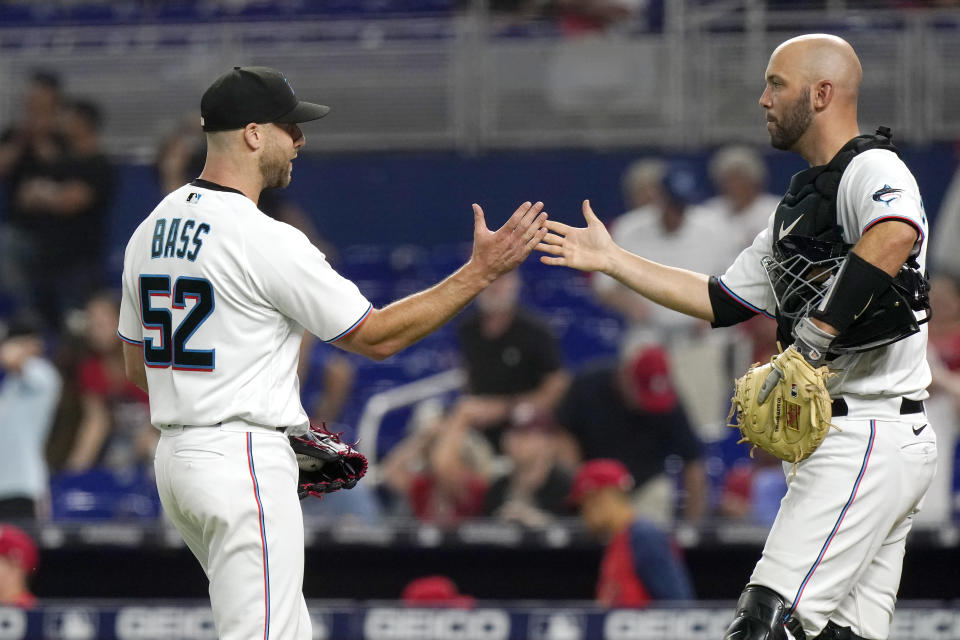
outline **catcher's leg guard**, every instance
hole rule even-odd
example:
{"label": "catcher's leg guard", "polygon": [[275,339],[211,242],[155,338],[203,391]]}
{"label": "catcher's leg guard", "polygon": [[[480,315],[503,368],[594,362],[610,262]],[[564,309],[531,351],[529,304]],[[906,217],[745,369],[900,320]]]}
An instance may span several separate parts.
{"label": "catcher's leg guard", "polygon": [[[723,640],[790,640],[785,629],[784,616],[788,608],[781,596],[769,588],[758,585],[747,585],[738,600],[735,618],[728,628]],[[794,640],[807,640],[799,624],[791,619],[790,632]]]}
{"label": "catcher's leg guard", "polygon": [[814,640],[868,640],[853,633],[850,627],[841,627],[830,621],[823,630]]}

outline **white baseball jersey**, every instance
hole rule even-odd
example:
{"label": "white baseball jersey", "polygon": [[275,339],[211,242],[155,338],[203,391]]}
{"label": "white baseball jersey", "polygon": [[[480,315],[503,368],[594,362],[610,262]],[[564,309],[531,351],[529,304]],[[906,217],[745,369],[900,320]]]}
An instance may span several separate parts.
{"label": "white baseball jersey", "polygon": [[[911,172],[894,152],[873,148],[855,156],[842,174],[837,196],[837,214],[845,242],[855,244],[866,230],[883,220],[901,220],[917,227],[919,234],[913,253],[923,271],[926,263],[926,238],[928,226],[917,184]],[[931,374],[926,359],[927,325],[921,325],[920,332],[886,347],[862,353],[841,356],[831,362],[831,369],[837,369],[838,375],[827,382],[831,395],[848,394],[863,396],[901,396],[917,400],[927,397],[926,387],[930,384]],[[791,229],[773,229],[775,216],[771,215],[767,228],[756,236],[752,245],[743,251],[719,279],[724,290],[747,307],[771,317],[775,314],[776,301],[760,259],[771,254],[774,238],[783,238]]]}
{"label": "white baseball jersey", "polygon": [[328,343],[339,339],[358,326],[371,310],[371,305],[352,282],[340,276],[301,232],[262,213],[251,200],[236,190],[199,180],[171,192],[137,228],[127,245],[124,262],[121,312],[118,333],[124,341],[143,346],[150,396],[151,422],[157,426],[174,424],[214,425],[234,418],[269,427],[305,427],[309,421],[300,400],[296,369],[304,327]]}

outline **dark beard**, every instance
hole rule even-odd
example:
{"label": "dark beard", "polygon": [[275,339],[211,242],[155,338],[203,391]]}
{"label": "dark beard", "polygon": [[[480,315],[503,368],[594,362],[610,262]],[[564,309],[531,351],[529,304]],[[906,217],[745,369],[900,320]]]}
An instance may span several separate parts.
{"label": "dark beard", "polygon": [[774,129],[770,132],[771,144],[774,148],[781,150],[791,150],[809,127],[813,119],[813,112],[809,105],[810,97],[810,88],[804,88],[802,95],[778,121],[774,123]]}
{"label": "dark beard", "polygon": [[264,155],[260,159],[259,166],[263,180],[263,189],[274,188],[284,188],[288,186],[290,182],[290,176],[287,170],[289,166],[287,162],[271,164],[269,160]]}

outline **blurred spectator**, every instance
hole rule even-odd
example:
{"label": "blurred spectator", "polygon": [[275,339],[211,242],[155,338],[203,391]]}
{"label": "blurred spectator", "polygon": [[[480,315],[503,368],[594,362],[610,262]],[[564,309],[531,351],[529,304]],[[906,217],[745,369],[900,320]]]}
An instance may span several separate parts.
{"label": "blurred spectator", "polygon": [[457,524],[463,519],[482,515],[485,495],[488,487],[489,463],[491,456],[488,444],[472,430],[468,412],[463,412],[445,419],[430,409],[420,408],[413,421],[412,433],[394,447],[385,458],[381,467],[382,479],[388,488],[405,500],[410,510],[417,519],[445,526]]}
{"label": "blurred spectator", "polygon": [[643,209],[653,216],[657,210],[657,204],[661,198],[663,179],[668,165],[662,160],[655,158],[644,158],[633,162],[624,170],[621,180],[622,195],[628,211],[634,211]]}
{"label": "blurred spectator", "polygon": [[731,264],[741,251],[752,243],[756,235],[768,226],[770,217],[779,204],[780,197],[765,192],[767,181],[767,170],[762,158],[754,149],[742,146],[728,146],[717,151],[711,159],[709,167],[710,178],[719,195],[705,201],[700,212],[716,230],[713,236],[716,252],[725,251],[724,266]]}
{"label": "blurred spectator", "polygon": [[87,357],[80,362],[78,377],[81,410],[73,447],[65,463],[66,471],[84,471],[97,467],[128,476],[148,473],[152,469],[153,453],[159,433],[151,424],[147,394],[126,379],[124,366],[122,344],[116,334],[119,316],[119,302],[117,294],[110,290],[95,295],[87,302],[85,332]]}
{"label": "blurred spectator", "polygon": [[200,126],[200,113],[191,113],[183,118],[175,129],[165,136],[158,145],[155,167],[160,188],[164,194],[171,192],[200,175],[204,165],[206,146],[206,139]]}
{"label": "blurred spectator", "polygon": [[934,277],[931,282],[931,307],[933,311],[928,327],[929,331],[929,341],[943,365],[951,371],[960,372],[960,271],[953,273],[943,273]]}
{"label": "blurred spectator", "polygon": [[304,405],[312,408],[309,410],[311,420],[317,424],[326,423],[331,430],[336,425],[345,406],[353,394],[356,375],[356,369],[351,355],[326,348],[317,350],[313,348],[317,340],[314,335],[305,331],[301,346],[300,359],[298,366],[298,376],[301,381],[301,389],[315,386],[315,382],[310,379],[310,375],[319,375],[321,379],[319,383],[319,392],[310,402],[305,398]]}
{"label": "blurred spectator", "polygon": [[23,211],[19,204],[21,185],[30,181],[35,177],[49,174],[52,166],[65,154],[65,143],[58,128],[62,99],[59,76],[42,70],[33,72],[24,93],[20,119],[0,133],[0,175],[4,188],[5,225],[0,229],[0,286],[11,294],[21,309],[34,302],[35,291],[31,291],[29,270],[37,259],[36,250],[24,226],[31,220],[28,212]]}
{"label": "blurred spectator", "polygon": [[402,602],[407,606],[422,607],[446,607],[468,609],[474,608],[477,600],[471,596],[460,593],[455,583],[448,577],[441,575],[432,575],[414,579],[405,586],[401,595]]}
{"label": "blurred spectator", "polygon": [[951,520],[956,508],[954,504],[954,466],[957,435],[960,430],[960,275],[944,273],[932,278],[930,295],[932,314],[928,327],[928,360],[931,368],[932,380],[929,399],[925,401],[927,417],[936,430],[938,448],[940,452],[936,474],[927,493],[917,521],[939,524]]}
{"label": "blurred spectator", "polygon": [[29,170],[34,163],[57,159],[62,154],[64,146],[57,127],[62,100],[59,77],[51,72],[39,70],[33,73],[25,90],[20,121],[5,129],[0,136],[0,177],[10,184],[16,185],[22,172]]}
{"label": "blurred spectator", "polygon": [[558,420],[578,444],[583,459],[609,458],[621,461],[638,483],[635,498],[639,514],[661,524],[673,521],[675,503],[672,480],[665,474],[668,457],[677,456],[683,463],[682,477],[685,494],[682,517],[691,522],[699,522],[706,513],[706,477],[702,461],[702,444],[693,431],[671,381],[666,352],[658,346],[649,345],[624,353],[619,362],[595,364],[586,368],[575,377],[565,400],[558,412]]}
{"label": "blurred spectator", "polygon": [[[694,204],[698,196],[697,178],[688,167],[675,165],[665,169],[658,189],[650,188],[654,196],[652,202],[622,214],[611,223],[610,232],[615,242],[627,250],[650,260],[703,273],[720,273],[726,269],[725,255],[716,253],[716,232],[712,224],[700,214],[702,210]],[[630,325],[630,333],[644,340],[668,344],[675,340],[690,337],[706,327],[704,322],[651,303],[609,276],[596,274],[593,281],[594,291],[603,304],[622,314]]]}
{"label": "blurred spectator", "polygon": [[[693,425],[703,437],[714,438],[722,428],[727,396],[726,382],[731,374],[726,368],[727,337],[724,332],[710,333],[706,322],[652,303],[609,276],[595,273],[592,286],[599,301],[622,315],[629,325],[620,345],[628,351],[633,344],[656,343],[665,345],[676,372],[674,381],[685,409]],[[726,250],[718,250],[725,235],[700,205],[695,204],[699,198],[698,178],[686,164],[676,163],[663,167],[658,186],[649,185],[647,192],[652,199],[650,204],[627,212],[614,220],[610,226],[611,236],[623,247],[650,260],[703,273],[722,273],[728,266]],[[656,164],[647,171],[650,179],[657,177]]]}
{"label": "blurred spectator", "polygon": [[42,509],[48,490],[48,474],[44,456],[44,447],[61,391],[61,378],[55,367],[44,357],[44,346],[39,320],[29,316],[22,316],[11,321],[0,338],[0,367],[6,374],[0,384],[0,519],[34,519]]}
{"label": "blurred spectator", "polygon": [[[43,142],[23,142],[24,135],[11,134],[0,156],[14,156],[6,177],[8,225],[4,253],[8,262],[7,279],[21,305],[37,309],[52,326],[58,326],[65,310],[82,304],[93,289],[102,285],[107,215],[114,182],[112,166],[100,148],[101,113],[98,107],[89,101],[76,100],[61,108],[58,98],[48,97],[43,101],[46,115],[40,120],[45,124],[29,140],[40,138]],[[39,126],[29,124],[12,131],[36,130]]]}
{"label": "blurred spectator", "polygon": [[383,512],[382,506],[374,489],[370,484],[362,481],[350,490],[343,490],[325,495],[322,500],[303,500],[301,505],[305,520],[314,520],[321,521],[327,524],[344,524],[376,526],[382,522]]}
{"label": "blurred spectator", "polygon": [[633,480],[625,466],[617,460],[598,459],[584,462],[574,478],[570,501],[579,507],[582,519],[591,532],[608,540],[600,568],[596,592],[596,603],[608,607],[644,607],[655,601],[676,600],[694,600],[694,595],[686,569],[677,548],[672,545],[667,535],[653,523],[637,515],[628,494],[633,486]]}
{"label": "blurred spectator", "polygon": [[509,459],[510,471],[493,482],[486,495],[484,509],[485,515],[518,522],[527,526],[536,527],[543,525],[555,517],[569,514],[570,510],[566,499],[570,491],[571,475],[558,461],[560,444],[558,430],[552,416],[531,411],[526,415],[515,418],[510,428],[504,433],[502,447]]}
{"label": "blurred spectator", "polygon": [[745,460],[735,465],[725,476],[719,508],[720,515],[728,519],[745,521],[753,524],[771,526],[776,517],[781,501],[787,490],[786,480],[781,461],[762,450],[757,449],[754,458]]}
{"label": "blurred spectator", "polygon": [[[948,273],[960,274],[960,253],[957,249],[960,244],[960,167],[958,165],[944,195],[930,234],[929,261],[931,271],[935,273],[943,272]],[[960,154],[960,141],[955,146],[955,155]]]}
{"label": "blurred spectator", "polygon": [[515,271],[504,275],[485,289],[477,298],[475,309],[460,325],[458,335],[461,353],[468,377],[467,392],[453,408],[453,422],[467,421],[471,426],[484,429],[493,447],[498,447],[503,430],[509,425],[512,415],[525,412],[552,413],[568,387],[570,377],[563,365],[559,344],[542,319],[518,305],[521,286],[520,275]]}
{"label": "blurred spectator", "polygon": [[37,600],[30,590],[28,584],[29,577],[35,572],[38,564],[38,551],[34,542],[26,532],[15,526],[8,524],[0,524],[0,606],[11,606],[25,608],[32,608],[36,606]]}

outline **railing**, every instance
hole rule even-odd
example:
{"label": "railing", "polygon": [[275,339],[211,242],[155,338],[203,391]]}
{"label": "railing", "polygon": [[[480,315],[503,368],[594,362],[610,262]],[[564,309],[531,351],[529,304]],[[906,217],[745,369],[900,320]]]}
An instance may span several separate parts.
{"label": "railing", "polygon": [[411,406],[416,403],[461,388],[466,380],[466,373],[460,369],[452,369],[373,395],[368,400],[359,420],[357,430],[359,442],[364,444],[360,447],[368,459],[368,469],[365,481],[370,484],[379,484],[378,440],[382,421],[388,412],[398,409]]}
{"label": "railing", "polygon": [[547,22],[519,22],[478,9],[443,17],[218,22],[178,24],[0,28],[0,122],[10,122],[19,110],[19,89],[32,69],[42,66],[61,72],[68,94],[92,97],[103,105],[107,114],[106,144],[113,153],[149,159],[160,137],[198,107],[200,93],[215,77],[234,64],[269,64],[283,69],[300,95],[332,105],[332,116],[308,129],[312,150],[461,149],[646,146],[688,148],[727,142],[766,142],[757,100],[769,51],[788,36],[809,31],[830,31],[848,38],[860,54],[865,70],[860,117],[865,129],[881,122],[892,126],[900,139],[917,143],[960,136],[955,106],[960,102],[960,10],[853,10],[843,2],[828,2],[829,11],[769,11],[757,0],[703,4],[685,0],[670,0],[662,30],[648,31],[626,25],[603,36],[565,38]]}

